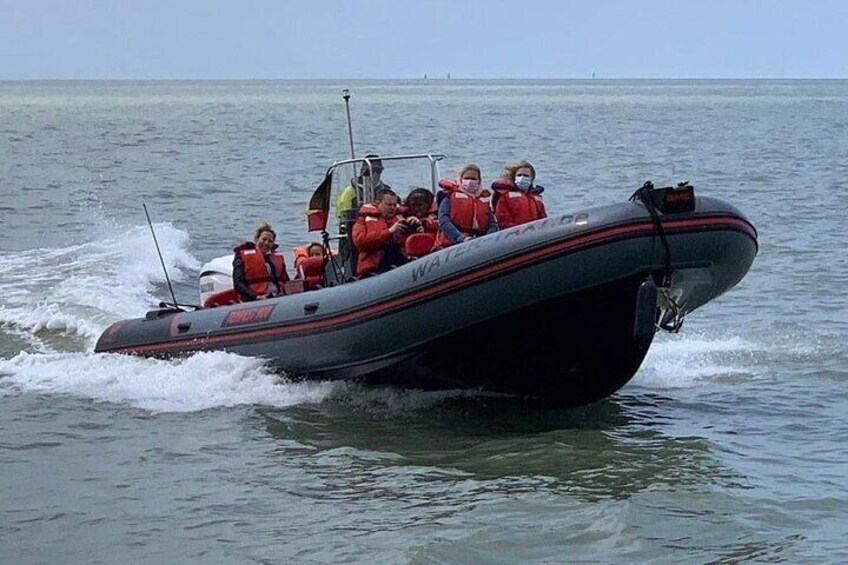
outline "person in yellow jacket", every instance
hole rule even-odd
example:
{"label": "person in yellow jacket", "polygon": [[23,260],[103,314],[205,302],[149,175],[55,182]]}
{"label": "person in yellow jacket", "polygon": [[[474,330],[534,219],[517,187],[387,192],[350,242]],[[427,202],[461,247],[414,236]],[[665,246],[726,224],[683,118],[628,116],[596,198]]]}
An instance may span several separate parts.
{"label": "person in yellow jacket", "polygon": [[341,226],[347,212],[352,211],[357,212],[360,206],[364,203],[366,188],[370,188],[370,194],[375,195],[379,190],[392,188],[383,182],[381,176],[383,169],[383,165],[377,154],[369,154],[364,157],[369,161],[362,163],[360,174],[351,184],[344,188],[337,198],[336,207],[337,217]]}

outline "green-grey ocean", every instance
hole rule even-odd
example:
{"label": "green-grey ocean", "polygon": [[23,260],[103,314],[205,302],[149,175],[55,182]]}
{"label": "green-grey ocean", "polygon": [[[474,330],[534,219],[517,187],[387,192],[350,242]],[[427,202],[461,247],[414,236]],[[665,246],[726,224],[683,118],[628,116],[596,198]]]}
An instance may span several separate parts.
{"label": "green-grey ocean", "polygon": [[[843,563],[848,561],[848,139],[848,81],[417,81],[0,82],[0,563],[678,563]],[[227,252],[263,218],[273,223],[284,251],[307,242],[305,205],[330,162],[350,156],[343,89],[351,90],[351,116],[357,154],[443,153],[446,176],[475,161],[490,182],[506,162],[525,157],[535,163],[550,212],[626,200],[646,179],[662,186],[689,179],[698,193],[729,200],[760,230],[760,253],[742,284],[688,317],[679,335],[659,334],[636,378],[616,395],[593,406],[569,410],[546,409],[473,390],[431,392],[333,382],[290,382],[255,359],[214,352],[168,361],[92,353],[98,334],[115,320],[139,316],[169,295],[141,203],[147,203],[178,300],[195,303],[200,265]],[[504,343],[535,339],[533,334],[490,336]]]}

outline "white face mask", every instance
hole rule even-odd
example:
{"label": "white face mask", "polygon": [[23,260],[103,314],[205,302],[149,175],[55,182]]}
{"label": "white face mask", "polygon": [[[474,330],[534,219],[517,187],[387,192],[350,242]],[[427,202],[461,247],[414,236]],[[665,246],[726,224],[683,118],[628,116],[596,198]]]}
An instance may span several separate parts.
{"label": "white face mask", "polygon": [[532,184],[532,178],[528,176],[520,175],[515,177],[515,183],[517,187],[521,190],[526,192],[530,188]]}

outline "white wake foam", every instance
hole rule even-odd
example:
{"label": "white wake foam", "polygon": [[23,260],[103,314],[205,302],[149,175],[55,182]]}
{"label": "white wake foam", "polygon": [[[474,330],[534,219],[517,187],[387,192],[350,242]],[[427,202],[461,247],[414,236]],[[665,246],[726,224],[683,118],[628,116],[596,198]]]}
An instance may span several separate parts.
{"label": "white wake foam", "polygon": [[[98,217],[91,229],[98,234],[95,240],[66,247],[0,254],[0,272],[5,288],[0,300],[0,331],[29,345],[12,359],[0,360],[0,394],[37,393],[66,394],[98,401],[121,403],[156,412],[191,411],[245,404],[256,404],[283,407],[332,399],[362,410],[395,413],[425,407],[462,393],[422,393],[385,387],[367,388],[347,383],[314,382],[298,383],[283,381],[259,360],[220,352],[197,354],[182,360],[166,361],[115,355],[95,355],[92,351],[97,338],[108,325],[120,319],[141,316],[162,298],[164,275],[147,226],[125,228]],[[166,223],[154,226],[172,281],[193,280],[200,263],[189,253],[190,235]]]}
{"label": "white wake foam", "polygon": [[[34,344],[43,342],[37,334],[47,332],[55,334],[76,335],[85,339],[90,351],[100,333],[111,323],[120,319],[140,316],[158,302],[164,275],[147,227],[139,226],[127,229],[110,224],[98,226],[98,238],[93,241],[57,249],[36,249],[23,252],[0,254],[0,276],[3,282],[3,292],[0,296],[0,327]],[[200,264],[188,251],[190,242],[188,234],[168,224],[158,224],[156,231],[171,278],[178,281],[194,277]]]}
{"label": "white wake foam", "polygon": [[79,335],[95,341],[103,329],[100,325],[80,317],[65,313],[58,304],[44,304],[22,307],[12,307],[0,306],[0,322],[11,326],[19,330],[18,335],[23,336],[20,330],[26,330],[25,333],[34,334],[44,331]]}
{"label": "white wake foam", "polygon": [[672,388],[693,387],[717,380],[744,379],[757,377],[756,356],[761,349],[758,345],[738,336],[714,337],[695,334],[679,334],[670,336],[661,335],[656,339],[632,383],[649,388]]}
{"label": "white wake foam", "polygon": [[76,353],[30,354],[23,352],[9,360],[0,360],[0,394],[40,393],[65,394],[106,402],[121,403],[156,412],[190,412],[219,407],[254,404],[282,407],[303,404],[319,403],[343,385],[329,382],[305,383],[286,382],[265,366],[261,360],[222,352],[199,353],[185,359],[164,361],[119,355]]}

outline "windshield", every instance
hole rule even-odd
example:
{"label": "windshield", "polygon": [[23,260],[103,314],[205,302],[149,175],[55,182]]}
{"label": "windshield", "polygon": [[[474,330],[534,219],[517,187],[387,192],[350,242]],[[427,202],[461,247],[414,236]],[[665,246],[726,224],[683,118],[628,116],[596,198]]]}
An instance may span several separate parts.
{"label": "windshield", "polygon": [[[435,193],[438,189],[437,183],[440,177],[439,163],[444,155],[422,154],[414,155],[386,156],[367,158],[363,157],[334,162],[329,169],[333,176],[332,197],[334,209],[338,204],[337,200],[349,186],[355,191],[356,199],[359,205],[373,201],[375,192],[383,188],[390,188],[403,200],[415,188],[424,188]],[[336,213],[331,216],[336,219],[339,214]],[[371,175],[372,169],[375,174]]]}

